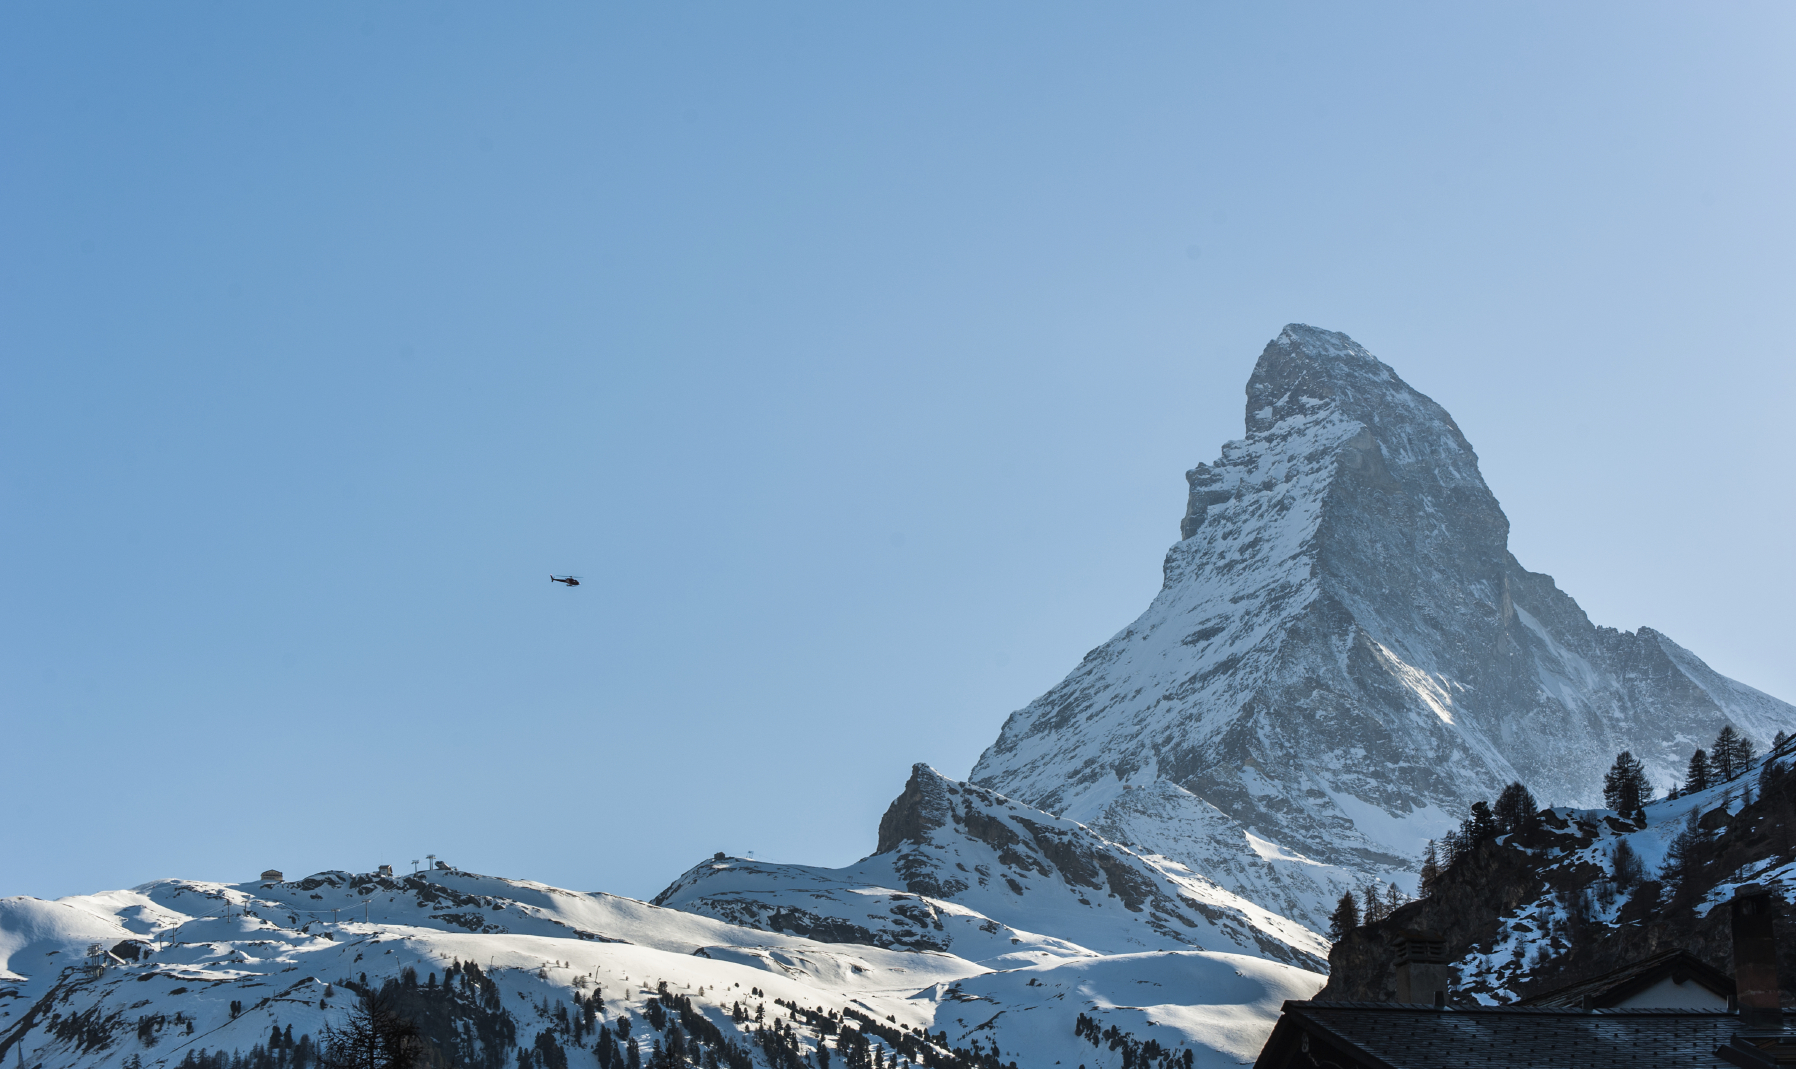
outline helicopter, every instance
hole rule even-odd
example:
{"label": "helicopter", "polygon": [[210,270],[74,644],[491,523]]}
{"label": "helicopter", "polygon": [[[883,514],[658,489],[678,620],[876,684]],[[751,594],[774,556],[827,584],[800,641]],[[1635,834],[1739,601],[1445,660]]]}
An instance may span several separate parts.
{"label": "helicopter", "polygon": [[579,577],[571,575],[563,576],[550,575],[551,581],[565,584],[567,587],[571,588],[580,585]]}

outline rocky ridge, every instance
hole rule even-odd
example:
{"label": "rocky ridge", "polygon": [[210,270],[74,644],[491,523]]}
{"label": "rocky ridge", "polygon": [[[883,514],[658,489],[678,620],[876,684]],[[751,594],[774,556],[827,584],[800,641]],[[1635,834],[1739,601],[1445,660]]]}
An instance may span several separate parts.
{"label": "rocky ridge", "polygon": [[1372,879],[1412,886],[1423,843],[1455,825],[1470,803],[1519,778],[1543,799],[1589,806],[1616,751],[1631,750],[1661,785],[1678,775],[1691,749],[1728,722],[1763,745],[1776,730],[1796,727],[1796,708],[1718,674],[1660,632],[1597,627],[1550,577],[1525,570],[1507,549],[1508,521],[1479,472],[1476,454],[1448,413],[1347,336],[1293,323],[1265,348],[1247,384],[1246,437],[1224,444],[1219,460],[1191,469],[1181,540],[1166,553],[1162,590],[1140,618],[1091,653],[1059,685],[1008,718],[970,780],[1079,822],[1144,856],[1171,859],[1264,907],[1319,928],[1338,893]]}
{"label": "rocky ridge", "polygon": [[1067,958],[1166,950],[1209,950],[1252,955],[1319,972],[1328,946],[1318,935],[1222,889],[1210,880],[1171,861],[1145,859],[1070,820],[1049,816],[979,787],[954,781],[920,763],[881,821],[877,852],[854,865],[836,869],[719,857],[692,867],[653,900],[655,904],[709,916],[735,925],[829,941],[955,953],[992,969],[1011,968]]}

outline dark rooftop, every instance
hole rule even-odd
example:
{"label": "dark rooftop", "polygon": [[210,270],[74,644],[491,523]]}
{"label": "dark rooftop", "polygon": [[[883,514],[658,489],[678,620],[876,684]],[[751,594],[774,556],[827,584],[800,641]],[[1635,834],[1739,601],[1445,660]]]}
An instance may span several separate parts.
{"label": "dark rooftop", "polygon": [[1581,1008],[1584,996],[1590,995],[1597,1007],[1611,1006],[1645,990],[1668,975],[1678,983],[1694,981],[1723,998],[1735,994],[1735,985],[1730,977],[1682,950],[1674,950],[1628,964],[1595,977],[1518,1000],[1516,1006]]}
{"label": "dark rooftop", "polygon": [[1288,1001],[1273,1034],[1255,1064],[1257,1069],[1278,1069],[1330,1060],[1377,1069],[1510,1069],[1516,1067],[1599,1069],[1688,1069],[1693,1066],[1720,1069],[1741,1063],[1719,1057],[1715,1051],[1741,1032],[1739,1016],[1727,1012],[1659,1009],[1601,1009],[1588,1011],[1547,1008],[1503,1007],[1438,1010],[1431,1007],[1385,1003]]}

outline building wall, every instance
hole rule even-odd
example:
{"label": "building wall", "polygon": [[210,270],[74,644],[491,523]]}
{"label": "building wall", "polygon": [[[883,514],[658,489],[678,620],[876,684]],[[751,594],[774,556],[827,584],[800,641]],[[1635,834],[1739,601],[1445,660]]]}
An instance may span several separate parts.
{"label": "building wall", "polygon": [[1668,975],[1652,986],[1616,1004],[1616,1008],[1727,1009],[1727,998],[1694,981],[1678,984]]}

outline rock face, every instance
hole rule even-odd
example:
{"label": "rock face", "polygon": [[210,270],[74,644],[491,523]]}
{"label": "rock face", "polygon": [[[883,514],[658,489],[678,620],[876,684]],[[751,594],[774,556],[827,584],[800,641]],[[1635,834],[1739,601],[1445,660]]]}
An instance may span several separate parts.
{"label": "rock face", "polygon": [[1345,335],[1292,324],[1265,348],[1247,385],[1246,438],[1224,444],[1219,460],[1190,470],[1182,538],[1165,556],[1163,590],[1138,620],[1089,655],[1063,682],[1011,717],[975,767],[971,781],[1081,822],[1143,854],[1171,857],[1265,907],[1319,927],[1340,891],[1379,878],[1411,889],[1423,843],[1456,823],[1470,804],[1519,778],[1545,803],[1599,804],[1602,774],[1619,750],[1632,750],[1660,786],[1678,777],[1691,751],[1729,722],[1763,746],[1776,730],[1796,728],[1796,708],[1721,676],[1659,632],[1598,627],[1547,576],[1525,570],[1507,550],[1508,521],[1479,473],[1476,455],[1448,413]]}
{"label": "rock face", "polygon": [[653,904],[712,917],[731,924],[830,942],[951,953],[994,969],[1036,966],[1061,960],[1152,951],[1212,951],[1251,955],[1311,970],[1321,970],[1328,944],[1301,925],[1254,905],[1168,859],[1147,860],[1069,820],[1055,818],[978,787],[954,781],[920,763],[881,821],[878,851],[854,865],[835,869],[728,858],[708,860],[689,870],[655,898]]}

